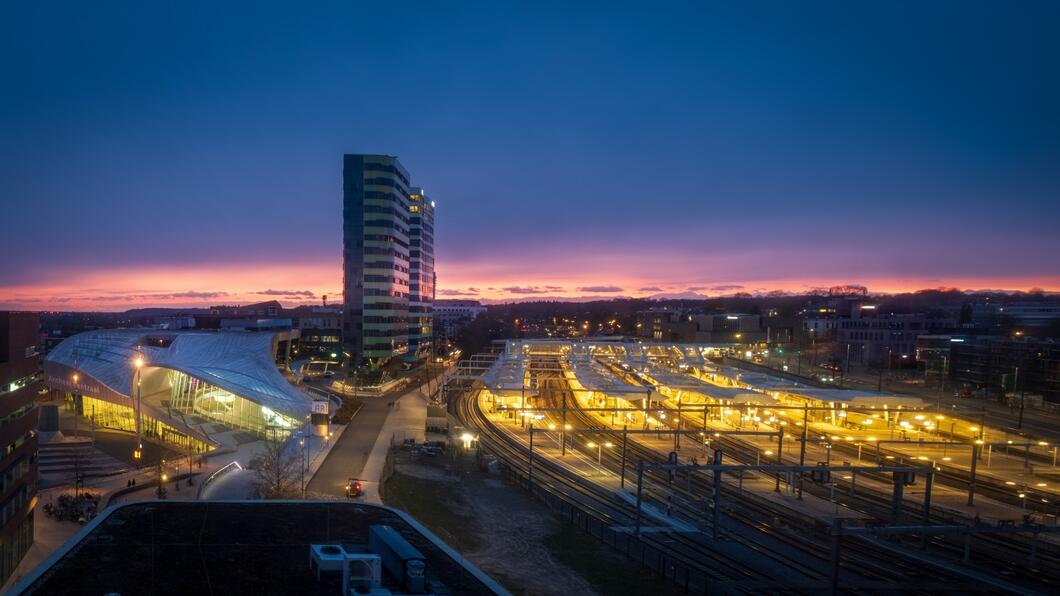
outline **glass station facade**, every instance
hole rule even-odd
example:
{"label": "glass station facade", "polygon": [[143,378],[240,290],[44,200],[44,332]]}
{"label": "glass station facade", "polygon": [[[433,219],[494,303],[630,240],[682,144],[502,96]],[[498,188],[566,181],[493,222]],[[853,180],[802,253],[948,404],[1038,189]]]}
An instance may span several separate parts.
{"label": "glass station facade", "polygon": [[[134,407],[114,403],[85,395],[80,397],[81,409],[79,413],[95,426],[134,433],[136,429]],[[189,449],[196,453],[208,451],[212,446],[197,438],[191,436],[147,414],[142,411],[142,431],[145,436],[159,439],[183,450]],[[71,394],[68,399],[75,400]]]}
{"label": "glass station facade", "polygon": [[291,431],[299,426],[300,421],[277,412],[264,405],[258,404],[202,380],[179,371],[169,370],[167,374],[170,386],[170,407],[179,412],[202,417],[233,427],[271,438],[288,435]]}

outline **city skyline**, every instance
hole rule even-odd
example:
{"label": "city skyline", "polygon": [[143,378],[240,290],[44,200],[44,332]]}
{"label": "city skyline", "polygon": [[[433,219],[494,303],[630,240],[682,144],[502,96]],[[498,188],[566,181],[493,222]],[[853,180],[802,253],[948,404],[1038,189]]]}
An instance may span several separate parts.
{"label": "city skyline", "polygon": [[[208,25],[192,10],[138,6],[108,12],[76,6],[47,16],[31,6],[15,6],[6,52],[11,92],[0,98],[0,174],[7,212],[0,222],[0,251],[13,256],[0,271],[0,308],[114,310],[137,306],[194,306],[275,298],[295,305],[338,296],[341,285],[341,154],[362,152],[401,155],[439,205],[438,296],[488,300],[718,294],[729,290],[794,291],[857,282],[882,293],[933,287],[1060,291],[1053,223],[1060,218],[1060,74],[1060,41],[1049,31],[1058,7],[1043,3],[1015,12],[987,4],[939,3],[910,14],[903,7],[796,6],[769,3],[754,7],[677,6],[663,14],[570,7],[562,20],[528,6],[502,14],[484,5],[459,9],[331,6],[326,13],[296,14],[266,5],[252,12],[217,7]],[[371,24],[406,21],[415,44]],[[364,60],[379,62],[365,78]]]}

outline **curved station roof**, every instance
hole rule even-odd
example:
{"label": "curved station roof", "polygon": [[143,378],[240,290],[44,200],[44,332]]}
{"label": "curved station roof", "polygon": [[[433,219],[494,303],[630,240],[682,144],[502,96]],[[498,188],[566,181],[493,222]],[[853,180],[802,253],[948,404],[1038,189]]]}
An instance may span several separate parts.
{"label": "curved station roof", "polygon": [[137,355],[144,358],[144,366],[176,370],[197,378],[258,404],[291,416],[304,416],[312,410],[312,398],[290,384],[276,368],[272,348],[275,333],[261,332],[244,332],[162,331],[142,329],[88,331],[66,339],[50,352],[44,362],[46,377],[59,378],[61,366],[87,376],[119,396],[130,397]]}

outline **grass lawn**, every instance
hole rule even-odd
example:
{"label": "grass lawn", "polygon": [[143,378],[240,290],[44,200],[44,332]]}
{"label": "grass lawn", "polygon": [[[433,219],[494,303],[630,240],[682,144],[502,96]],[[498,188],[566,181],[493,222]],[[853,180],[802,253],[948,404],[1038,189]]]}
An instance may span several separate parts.
{"label": "grass lawn", "polygon": [[[469,552],[480,548],[481,541],[476,530],[476,523],[472,517],[456,512],[450,505],[446,498],[440,498],[452,483],[422,479],[400,473],[395,471],[384,484],[384,504],[403,510],[408,513],[459,552]],[[455,494],[449,494],[450,498],[457,498]]]}
{"label": "grass lawn", "polygon": [[346,397],[342,397],[342,404],[332,418],[332,423],[344,425],[348,424],[357,411],[362,407],[363,403],[359,398]]}
{"label": "grass lawn", "polygon": [[663,580],[645,569],[640,568],[639,564],[626,558],[595,538],[560,520],[561,528],[547,540],[556,559],[581,575],[601,594],[677,594],[681,591],[668,580]]}

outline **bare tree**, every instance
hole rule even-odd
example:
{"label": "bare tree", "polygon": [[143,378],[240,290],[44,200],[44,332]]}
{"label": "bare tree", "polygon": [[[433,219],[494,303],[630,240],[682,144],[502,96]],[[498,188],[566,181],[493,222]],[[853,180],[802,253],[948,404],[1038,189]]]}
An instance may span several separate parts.
{"label": "bare tree", "polygon": [[251,460],[250,467],[256,476],[254,484],[259,496],[268,499],[276,499],[295,498],[300,494],[299,481],[299,462],[297,454],[285,449],[285,442],[281,440],[267,440],[265,444],[263,450]]}

